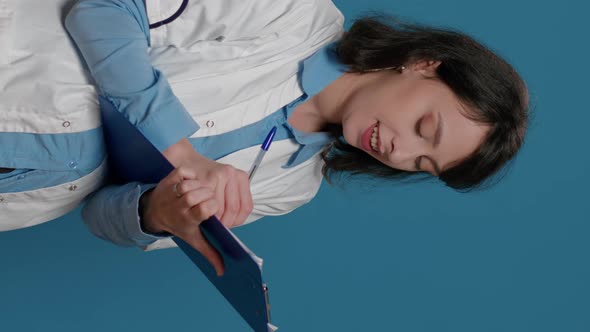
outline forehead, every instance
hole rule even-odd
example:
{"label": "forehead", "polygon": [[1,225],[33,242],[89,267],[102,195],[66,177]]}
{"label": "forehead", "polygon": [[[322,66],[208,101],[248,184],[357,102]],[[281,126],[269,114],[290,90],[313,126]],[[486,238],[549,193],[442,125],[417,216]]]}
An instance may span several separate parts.
{"label": "forehead", "polygon": [[443,171],[459,163],[471,155],[482,143],[490,129],[488,125],[476,122],[466,116],[473,111],[460,101],[448,87],[444,87],[448,90],[445,94],[448,98],[442,98],[433,105],[433,109],[442,122],[442,134],[439,147],[435,153],[435,157]]}
{"label": "forehead", "polygon": [[432,153],[432,157],[443,171],[455,165],[471,155],[483,141],[489,129],[488,125],[477,123],[466,116],[474,111],[459,99],[451,89],[443,82],[437,79],[426,78],[415,80],[408,85],[405,95],[409,103],[417,108],[416,113],[425,112],[417,115],[418,117],[432,113],[434,120],[442,122],[440,144]]}

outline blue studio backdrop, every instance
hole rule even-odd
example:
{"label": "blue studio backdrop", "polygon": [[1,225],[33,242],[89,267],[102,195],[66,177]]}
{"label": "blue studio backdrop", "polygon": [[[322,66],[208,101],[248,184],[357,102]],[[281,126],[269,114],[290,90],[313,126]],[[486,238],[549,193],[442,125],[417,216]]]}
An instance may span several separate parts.
{"label": "blue studio backdrop", "polygon": [[[590,331],[590,268],[588,263],[590,225],[588,128],[590,113],[587,103],[589,45],[587,15],[590,5],[583,0],[544,1],[390,0],[334,1],[347,18],[347,27],[358,16],[370,10],[382,11],[418,22],[460,29],[479,39],[512,62],[528,83],[534,115],[525,146],[504,181],[489,190],[467,194],[458,194],[434,181],[405,185],[353,182],[342,189],[325,184],[314,201],[288,215],[265,219],[235,230],[239,237],[265,261],[264,275],[270,286],[273,321],[283,331],[347,331],[459,332]],[[135,248],[119,248],[93,237],[85,228],[77,210],[61,219],[27,229],[0,233],[0,331],[86,331],[207,331],[249,331],[245,323],[179,250],[173,249],[145,253]]]}

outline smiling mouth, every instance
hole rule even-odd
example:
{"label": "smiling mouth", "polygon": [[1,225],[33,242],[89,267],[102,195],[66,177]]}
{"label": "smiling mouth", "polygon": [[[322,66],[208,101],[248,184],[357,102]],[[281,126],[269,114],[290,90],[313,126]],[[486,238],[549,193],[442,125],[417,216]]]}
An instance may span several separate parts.
{"label": "smiling mouth", "polygon": [[373,128],[372,135],[371,133],[370,143],[371,149],[375,152],[379,152],[379,122],[377,122],[377,123]]}

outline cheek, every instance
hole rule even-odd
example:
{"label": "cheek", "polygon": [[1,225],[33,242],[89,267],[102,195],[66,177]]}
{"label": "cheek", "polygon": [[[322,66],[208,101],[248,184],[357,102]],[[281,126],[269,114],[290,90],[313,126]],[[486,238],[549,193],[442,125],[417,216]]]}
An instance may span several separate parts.
{"label": "cheek", "polygon": [[413,131],[414,124],[419,115],[417,111],[419,108],[406,97],[403,97],[396,100],[393,100],[387,104],[381,105],[379,107],[379,112],[378,117],[383,123],[388,125],[393,130],[395,135],[407,134],[409,131]]}
{"label": "cheek", "polygon": [[360,143],[361,136],[364,130],[369,127],[371,121],[369,117],[362,115],[364,114],[355,113],[346,118],[343,118],[342,127],[343,135],[346,142],[354,147],[361,148]]}
{"label": "cheek", "polygon": [[348,144],[358,147],[358,136],[375,121],[376,117],[375,106],[371,101],[370,95],[363,93],[356,93],[347,100],[342,115],[342,123],[343,135]]}

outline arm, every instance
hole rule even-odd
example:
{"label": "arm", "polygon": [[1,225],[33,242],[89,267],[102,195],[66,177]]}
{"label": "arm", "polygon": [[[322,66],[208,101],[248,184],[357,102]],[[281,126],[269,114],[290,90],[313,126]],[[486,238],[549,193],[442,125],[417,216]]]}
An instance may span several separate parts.
{"label": "arm", "polygon": [[[142,0],[80,0],[67,15],[65,22],[66,27],[82,54],[99,90],[100,94],[107,98],[159,151],[163,152],[176,143],[193,134],[199,127],[173,93],[167,81],[160,71],[153,67],[148,56],[149,38],[149,28],[145,8]],[[172,159],[173,165],[178,166]]]}
{"label": "arm", "polygon": [[[236,218],[246,219],[245,209],[240,208],[239,201],[246,193],[242,188],[244,183],[235,184],[229,177],[224,180],[210,178],[211,174],[229,173],[214,171],[225,166],[214,162],[197,153],[186,138],[196,131],[199,127],[173,93],[166,79],[151,63],[147,52],[149,45],[149,27],[143,0],[79,0],[67,15],[65,24],[85,60],[101,94],[107,99],[176,167],[185,166],[198,170],[197,176],[215,189],[220,205],[219,217],[232,224],[237,223]],[[229,184],[227,192],[224,186]]]}
{"label": "arm", "polygon": [[[151,65],[147,52],[149,45],[149,30],[145,10],[141,0],[81,0],[72,9],[66,18],[66,27],[79,48],[95,80],[100,93],[107,99],[149,140],[168,158],[175,167],[185,166],[194,171],[189,178],[198,178],[202,185],[214,189],[219,208],[217,215],[227,225],[235,225],[243,222],[252,209],[252,200],[246,175],[226,165],[221,165],[198,154],[187,139],[198,127],[174,95],[168,83],[161,73]],[[121,245],[132,245],[145,246],[158,238],[142,232],[138,211],[138,203],[144,191],[139,183],[120,186],[108,186],[90,198],[84,210],[85,221],[93,233],[100,237]],[[168,227],[171,233],[181,236],[199,220],[186,220],[182,225],[171,225],[162,218],[153,218],[152,229]],[[159,204],[160,198],[149,199],[152,204]]]}
{"label": "arm", "polygon": [[141,225],[138,211],[140,196],[151,189],[156,185],[144,185],[136,182],[132,182],[121,186],[111,185],[105,187],[87,198],[87,201],[82,210],[82,216],[85,223],[91,232],[98,237],[121,246],[135,246],[144,247],[163,237],[150,234],[143,231]]}

